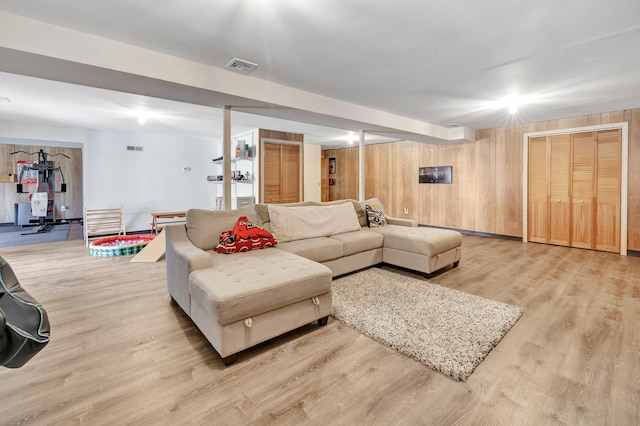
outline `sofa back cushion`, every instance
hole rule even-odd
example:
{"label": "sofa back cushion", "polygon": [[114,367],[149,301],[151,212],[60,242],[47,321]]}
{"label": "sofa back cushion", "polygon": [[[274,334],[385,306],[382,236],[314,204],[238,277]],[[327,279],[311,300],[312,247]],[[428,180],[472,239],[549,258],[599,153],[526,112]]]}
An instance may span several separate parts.
{"label": "sofa back cushion", "polygon": [[212,249],[218,244],[221,233],[232,229],[240,216],[246,216],[249,221],[257,224],[257,217],[255,209],[253,205],[248,205],[235,210],[225,211],[197,209],[191,209],[186,212],[186,222],[187,234],[191,242],[197,247],[203,250],[208,250]]}
{"label": "sofa back cushion", "polygon": [[[355,210],[361,227],[364,227],[368,225],[364,204],[352,199],[343,199],[327,202],[322,202],[308,201],[296,203],[280,204],[278,205],[285,207],[314,206],[327,206],[351,203]],[[271,230],[271,227],[269,213],[269,204],[260,203],[255,205],[257,216],[258,214],[258,224],[268,230]]]}
{"label": "sofa back cushion", "polygon": [[[269,212],[269,206],[273,204],[259,203],[255,205],[256,212],[258,219],[257,224],[271,232],[271,228]],[[314,206],[322,204],[320,202],[308,201],[293,203],[281,204],[274,204],[277,205],[289,207],[310,206]]]}
{"label": "sofa back cushion", "polygon": [[281,205],[269,205],[270,228],[273,234],[279,242],[283,242],[318,237],[323,237],[360,230],[361,226],[353,204],[348,202],[343,204],[331,205],[303,206],[289,207]]}

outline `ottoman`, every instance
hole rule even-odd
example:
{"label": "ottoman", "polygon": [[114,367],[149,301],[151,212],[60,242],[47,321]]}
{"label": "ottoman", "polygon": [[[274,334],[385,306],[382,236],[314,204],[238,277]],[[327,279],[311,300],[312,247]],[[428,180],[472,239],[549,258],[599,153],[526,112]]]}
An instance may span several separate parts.
{"label": "ottoman", "polygon": [[317,320],[320,325],[325,325],[332,310],[331,284],[333,272],[326,266],[276,248],[270,248],[234,254],[214,254],[215,267],[192,272],[189,277],[189,289],[191,296],[191,317],[228,366],[235,360],[235,355],[240,351],[304,325]]}
{"label": "ottoman", "polygon": [[429,274],[446,266],[452,264],[457,267],[461,258],[462,235],[456,231],[446,229],[425,227],[410,227],[394,225],[386,225],[370,229],[384,235],[383,262],[407,268]]}

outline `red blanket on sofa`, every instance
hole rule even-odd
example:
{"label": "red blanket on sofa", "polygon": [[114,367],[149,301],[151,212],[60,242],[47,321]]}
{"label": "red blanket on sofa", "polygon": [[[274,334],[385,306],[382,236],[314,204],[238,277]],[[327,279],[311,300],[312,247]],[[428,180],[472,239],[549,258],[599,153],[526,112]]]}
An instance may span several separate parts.
{"label": "red blanket on sofa", "polygon": [[216,252],[228,254],[249,251],[255,249],[259,249],[276,246],[277,241],[270,232],[254,224],[248,220],[246,216],[241,216],[236,223],[232,231],[225,231],[221,233],[219,243],[214,249]]}

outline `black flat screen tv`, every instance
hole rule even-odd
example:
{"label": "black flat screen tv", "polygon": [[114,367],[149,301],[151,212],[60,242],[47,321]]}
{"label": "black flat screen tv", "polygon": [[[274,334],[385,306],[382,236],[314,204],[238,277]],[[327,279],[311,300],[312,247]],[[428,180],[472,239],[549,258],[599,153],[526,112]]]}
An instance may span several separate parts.
{"label": "black flat screen tv", "polygon": [[439,166],[437,167],[419,167],[419,183],[431,183],[452,184],[452,166]]}

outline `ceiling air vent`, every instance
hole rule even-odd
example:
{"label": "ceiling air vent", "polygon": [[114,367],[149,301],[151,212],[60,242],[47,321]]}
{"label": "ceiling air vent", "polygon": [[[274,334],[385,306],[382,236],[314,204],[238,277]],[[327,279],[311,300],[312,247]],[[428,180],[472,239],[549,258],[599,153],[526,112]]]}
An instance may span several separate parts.
{"label": "ceiling air vent", "polygon": [[457,123],[451,123],[453,124],[449,124],[444,127],[451,128],[456,128],[463,127],[459,124]]}
{"label": "ceiling air vent", "polygon": [[245,74],[251,72],[259,65],[248,61],[237,58],[235,58],[225,65],[225,69],[236,72]]}
{"label": "ceiling air vent", "polygon": [[127,146],[127,151],[135,151],[142,152],[143,150],[143,146]]}

